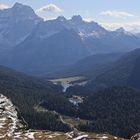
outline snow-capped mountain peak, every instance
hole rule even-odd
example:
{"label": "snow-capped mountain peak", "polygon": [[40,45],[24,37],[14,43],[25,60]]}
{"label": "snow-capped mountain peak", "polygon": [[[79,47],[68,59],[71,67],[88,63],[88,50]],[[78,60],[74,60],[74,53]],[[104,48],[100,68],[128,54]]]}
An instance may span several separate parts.
{"label": "snow-capped mountain peak", "polygon": [[84,22],[81,16],[79,15],[74,15],[70,20],[72,23],[79,24]]}
{"label": "snow-capped mountain peak", "polygon": [[115,33],[116,31],[118,34],[122,34],[130,36],[134,36],[134,34],[125,30],[123,27],[119,27],[121,28],[116,29]]}
{"label": "snow-capped mountain peak", "polygon": [[63,16],[58,16],[56,20],[63,22],[65,22],[67,19]]}
{"label": "snow-capped mountain peak", "polygon": [[30,7],[19,3],[15,3],[11,8],[0,11],[0,37],[1,47],[5,47],[5,46],[7,47],[3,49],[5,49],[10,48],[8,47],[14,46],[22,41],[28,36],[38,23],[39,23],[43,20],[35,14],[34,10]]}
{"label": "snow-capped mountain peak", "polygon": [[121,28],[116,29],[116,32],[125,32],[125,29],[123,27],[119,27]]}
{"label": "snow-capped mountain peak", "polygon": [[16,2],[13,7],[16,8],[22,8],[23,6],[23,4]]}

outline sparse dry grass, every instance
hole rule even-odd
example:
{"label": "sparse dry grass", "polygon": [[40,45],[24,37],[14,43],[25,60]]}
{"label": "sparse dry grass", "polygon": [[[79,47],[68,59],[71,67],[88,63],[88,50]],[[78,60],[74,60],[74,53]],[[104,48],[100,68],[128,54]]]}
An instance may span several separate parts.
{"label": "sparse dry grass", "polygon": [[63,116],[63,120],[69,124],[70,124],[74,126],[78,126],[80,124],[87,124],[85,123],[89,122],[89,120],[85,120],[71,117],[67,116]]}

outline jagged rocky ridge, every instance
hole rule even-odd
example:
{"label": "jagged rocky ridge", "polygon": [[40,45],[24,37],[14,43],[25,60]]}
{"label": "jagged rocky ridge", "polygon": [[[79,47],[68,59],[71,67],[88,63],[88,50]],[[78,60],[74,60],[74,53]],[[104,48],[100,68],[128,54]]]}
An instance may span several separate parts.
{"label": "jagged rocky ridge", "polygon": [[40,17],[38,17],[32,9],[28,6],[23,5],[18,3],[15,3],[13,7],[8,9],[2,10],[0,10],[0,52],[3,52],[8,50],[12,48],[16,45],[21,42],[30,34],[37,24],[44,20],[42,20]]}
{"label": "jagged rocky ridge", "polygon": [[61,16],[54,20],[44,21],[36,15],[32,8],[28,6],[16,3],[13,7],[5,10],[0,11],[0,51],[1,53],[0,58],[0,64],[6,65],[9,67],[28,73],[38,75],[45,75],[49,73],[66,67],[71,64],[73,64],[79,60],[91,54],[105,53],[120,52],[125,52],[139,47],[140,42],[140,38],[137,36],[127,32],[125,30],[121,29],[112,32],[105,29],[102,26],[95,22],[87,22],[83,20],[81,16],[74,16],[70,19],[65,19],[67,18]]}

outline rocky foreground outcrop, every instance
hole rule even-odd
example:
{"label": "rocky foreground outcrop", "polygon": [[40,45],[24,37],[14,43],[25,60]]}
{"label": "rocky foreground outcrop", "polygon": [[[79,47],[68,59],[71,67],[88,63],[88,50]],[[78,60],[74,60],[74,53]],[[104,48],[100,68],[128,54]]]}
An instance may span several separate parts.
{"label": "rocky foreground outcrop", "polygon": [[[19,119],[18,117],[18,113],[16,108],[11,101],[11,100],[4,96],[5,95],[0,94],[0,140],[123,140],[125,139],[121,138],[109,135],[110,134],[98,134],[92,133],[76,132],[72,132],[66,133],[56,132],[33,130],[26,130],[22,128],[26,128],[25,127]],[[130,139],[133,140],[139,140],[140,138],[140,134],[137,134]]]}

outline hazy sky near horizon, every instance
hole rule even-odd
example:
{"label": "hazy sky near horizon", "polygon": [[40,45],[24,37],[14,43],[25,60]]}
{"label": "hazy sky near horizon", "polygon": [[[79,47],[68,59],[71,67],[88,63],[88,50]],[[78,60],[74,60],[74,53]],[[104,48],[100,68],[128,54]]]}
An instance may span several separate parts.
{"label": "hazy sky near horizon", "polygon": [[114,29],[122,26],[129,30],[136,30],[134,31],[140,30],[140,0],[0,0],[0,9],[1,9],[5,6],[10,6],[10,7],[16,2],[17,2],[31,6],[36,12],[39,15],[44,18],[48,19],[55,18],[58,16],[62,15],[66,17],[67,18],[69,18],[74,15],[80,15],[86,20],[93,20],[100,23],[101,24],[107,28]]}

